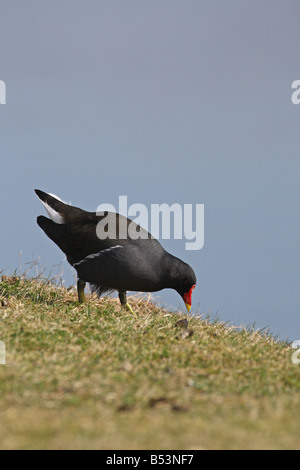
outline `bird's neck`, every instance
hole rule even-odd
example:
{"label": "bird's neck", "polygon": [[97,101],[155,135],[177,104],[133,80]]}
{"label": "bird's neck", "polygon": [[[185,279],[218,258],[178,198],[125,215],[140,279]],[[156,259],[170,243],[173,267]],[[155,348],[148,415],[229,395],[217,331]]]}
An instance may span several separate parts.
{"label": "bird's neck", "polygon": [[166,252],[164,263],[163,270],[162,270],[164,278],[163,280],[168,288],[172,288],[178,290],[180,286],[180,282],[182,278],[182,274],[184,271],[186,265],[183,261],[176,257]]}

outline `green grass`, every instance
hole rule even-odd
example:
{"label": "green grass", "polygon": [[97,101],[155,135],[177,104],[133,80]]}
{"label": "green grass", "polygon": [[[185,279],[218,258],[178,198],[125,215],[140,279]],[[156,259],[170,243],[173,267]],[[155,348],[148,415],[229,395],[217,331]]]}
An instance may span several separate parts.
{"label": "green grass", "polygon": [[[3,277],[0,283],[0,339],[6,343],[7,365],[0,365],[0,449],[248,449],[295,449],[300,447],[300,366],[293,365],[291,359],[293,350],[284,342],[277,341],[271,336],[253,330],[241,329],[200,318],[182,316],[162,310],[148,300],[130,299],[135,315],[121,308],[116,299],[90,299],[89,305],[78,305],[76,293],[44,282],[15,277]],[[176,326],[177,321],[184,318],[188,319],[188,326]]]}

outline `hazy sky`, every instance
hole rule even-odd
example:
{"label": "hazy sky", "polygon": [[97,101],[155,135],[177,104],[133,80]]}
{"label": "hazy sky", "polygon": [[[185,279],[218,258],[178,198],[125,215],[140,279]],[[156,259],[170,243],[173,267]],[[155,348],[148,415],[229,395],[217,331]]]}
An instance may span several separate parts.
{"label": "hazy sky", "polygon": [[[300,339],[300,264],[299,243],[300,107],[291,103],[291,83],[300,78],[299,50],[300,38],[300,1],[257,0],[206,0],[106,0],[15,1],[1,0],[0,77],[7,85],[7,105],[0,105],[1,199],[1,268],[11,272],[19,266],[19,253],[21,249],[23,266],[35,256],[49,269],[65,257],[35,224],[36,216],[45,213],[33,191],[37,188],[54,193],[73,204],[94,211],[100,203],[118,204],[118,195],[127,195],[129,203],[205,204],[205,245],[201,251],[185,251],[185,240],[162,241],[166,249],[191,264],[197,275],[198,283],[194,293],[194,311],[217,313],[222,320],[245,325],[268,326],[283,338]],[[165,304],[183,308],[183,303],[174,291],[162,291],[155,296]],[[67,285],[75,280],[71,267],[64,262],[64,276]]]}

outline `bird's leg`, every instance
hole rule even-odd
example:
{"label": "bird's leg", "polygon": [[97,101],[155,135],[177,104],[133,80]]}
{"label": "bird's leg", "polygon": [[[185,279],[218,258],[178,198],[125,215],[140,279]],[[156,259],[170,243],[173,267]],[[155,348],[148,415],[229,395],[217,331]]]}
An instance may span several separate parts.
{"label": "bird's leg", "polygon": [[127,301],[127,296],[126,291],[119,291],[119,298],[122,306],[124,307],[133,314],[134,314],[134,312],[131,307]]}
{"label": "bird's leg", "polygon": [[86,285],[86,283],[80,279],[78,279],[77,284],[78,299],[80,303],[85,303],[86,301],[84,290]]}
{"label": "bird's leg", "polygon": [[126,306],[127,301],[127,297],[126,292],[122,291],[119,291],[119,299],[121,303],[122,306]]}

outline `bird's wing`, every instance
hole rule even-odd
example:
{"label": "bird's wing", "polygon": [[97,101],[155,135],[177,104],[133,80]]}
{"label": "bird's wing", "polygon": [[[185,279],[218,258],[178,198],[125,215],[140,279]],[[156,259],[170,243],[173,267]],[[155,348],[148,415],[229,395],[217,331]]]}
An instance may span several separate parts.
{"label": "bird's wing", "polygon": [[119,290],[142,291],[146,292],[160,290],[159,279],[159,270],[156,272],[156,267],[140,248],[138,244],[133,244],[129,243],[121,246],[117,244],[109,248],[88,256],[78,263],[73,265],[77,271],[79,278],[94,285]]}

